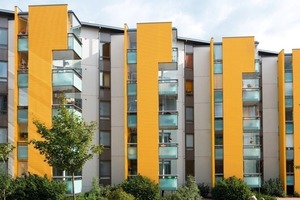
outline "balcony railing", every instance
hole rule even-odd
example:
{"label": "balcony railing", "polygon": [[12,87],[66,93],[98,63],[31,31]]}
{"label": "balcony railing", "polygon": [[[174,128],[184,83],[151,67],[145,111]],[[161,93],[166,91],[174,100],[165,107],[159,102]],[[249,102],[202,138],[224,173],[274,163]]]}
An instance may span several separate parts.
{"label": "balcony railing", "polygon": [[28,109],[18,109],[18,122],[21,123],[27,123],[28,121]]}
{"label": "balcony railing", "polygon": [[260,100],[260,91],[258,90],[244,90],[243,93],[243,101],[246,102],[259,102]]}
{"label": "balcony railing", "polygon": [[128,124],[127,122],[129,128],[133,128],[137,126],[137,115],[135,114],[136,115],[131,114],[129,115],[128,116],[127,120]]}
{"label": "balcony railing", "polygon": [[293,186],[294,184],[294,175],[287,175],[286,178],[287,185],[289,185]]}
{"label": "balcony railing", "polygon": [[82,91],[82,82],[81,78],[78,73],[74,70],[68,69],[70,70],[53,70],[53,86],[72,86],[76,88],[80,91]]}
{"label": "balcony railing", "polygon": [[223,145],[215,145],[215,159],[218,160],[222,160],[223,158]]}
{"label": "balcony railing", "polygon": [[28,51],[28,35],[19,35],[18,40],[18,50],[19,52],[23,52]]}
{"label": "balcony railing", "polygon": [[250,175],[244,176],[244,182],[248,184],[250,187],[255,188],[261,187],[261,176],[258,174],[252,174]]}
{"label": "balcony railing", "polygon": [[28,73],[19,73],[18,76],[18,87],[28,87]]}
{"label": "balcony railing", "polygon": [[[72,190],[73,192],[72,185],[72,176],[53,176],[53,178],[54,180],[63,181],[66,183],[67,187],[66,193],[67,195],[71,195],[73,193]],[[82,176],[75,176],[74,185],[75,194],[78,194],[82,192]]]}
{"label": "balcony railing", "polygon": [[136,64],[137,62],[137,54],[136,49],[127,49],[127,63],[130,64]]}
{"label": "balcony railing", "polygon": [[221,119],[215,119],[215,131],[222,131],[223,129],[223,120]]}
{"label": "balcony railing", "polygon": [[136,95],[137,89],[137,84],[135,83],[128,83],[127,86],[127,94],[130,95]]}
{"label": "balcony railing", "polygon": [[286,152],[286,160],[293,160],[294,158],[294,150],[292,149],[287,149]]}
{"label": "balcony railing", "polygon": [[164,81],[159,81],[159,94],[162,95],[177,95],[178,93],[178,84],[177,80],[162,80]]}
{"label": "balcony railing", "polygon": [[176,129],[178,126],[178,113],[160,113],[159,116],[159,127],[161,128],[165,128]]}
{"label": "balcony railing", "polygon": [[82,48],[81,43],[77,37],[76,38],[75,34],[71,33],[68,33],[68,49],[70,49],[74,50],[74,51],[80,58],[82,54]]}
{"label": "balcony railing", "polygon": [[173,48],[172,51],[172,62],[176,62],[177,64],[178,60],[178,48]]}
{"label": "balcony railing", "polygon": [[160,175],[159,178],[159,186],[160,190],[177,190],[178,186],[178,181],[177,176],[173,175]]}
{"label": "balcony railing", "polygon": [[261,151],[259,147],[249,146],[245,146],[244,149],[244,158],[247,159],[260,159],[261,157]]}
{"label": "balcony railing", "polygon": [[[67,109],[71,112],[75,114],[77,116],[82,117],[82,113],[81,108],[78,107],[73,104],[66,104]],[[56,116],[58,113],[58,111],[59,105],[53,105],[52,112],[52,116]]]}
{"label": "balcony railing", "polygon": [[128,159],[136,160],[137,158],[137,143],[128,143],[128,150],[127,155],[128,153]]}
{"label": "balcony railing", "polygon": [[176,143],[160,143],[159,146],[159,158],[162,159],[177,159],[178,157],[178,144]]}
{"label": "balcony railing", "polygon": [[288,108],[292,108],[293,106],[293,99],[290,95],[290,97],[287,98],[286,96],[285,101],[285,107]]}
{"label": "balcony railing", "polygon": [[244,130],[255,131],[260,130],[260,119],[244,119],[243,122],[243,128]]}

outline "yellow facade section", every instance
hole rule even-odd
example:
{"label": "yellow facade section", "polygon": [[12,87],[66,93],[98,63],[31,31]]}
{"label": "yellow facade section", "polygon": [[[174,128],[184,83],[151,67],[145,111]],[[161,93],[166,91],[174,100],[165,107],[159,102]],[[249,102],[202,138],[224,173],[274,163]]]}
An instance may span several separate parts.
{"label": "yellow facade section", "polygon": [[224,178],[227,178],[231,176],[235,176],[239,178],[243,178],[243,111],[242,88],[242,72],[254,72],[255,44],[254,37],[242,37],[240,38],[223,38],[223,109],[223,129],[224,165]]}
{"label": "yellow facade section", "polygon": [[138,24],[137,27],[137,112],[138,110],[137,119],[137,132],[138,158],[137,156],[138,173],[152,179],[158,183],[159,167],[158,142],[159,142],[159,104],[158,81],[158,62],[172,62],[172,27],[171,23],[149,23],[147,24]]}
{"label": "yellow facade section", "polygon": [[284,52],[283,50],[279,53],[278,58],[278,108],[279,112],[278,115],[279,135],[279,144],[280,164],[280,178],[283,184],[285,191],[286,189],[286,145],[285,128],[286,130],[285,123],[285,84],[284,75],[285,77],[284,71],[285,73],[284,66]]}
{"label": "yellow facade section", "polygon": [[[52,122],[52,49],[67,49],[67,35],[68,11],[66,5],[55,5],[53,6],[30,6],[28,14],[29,28],[29,45],[28,59],[29,63],[29,74],[28,81],[29,79],[28,98],[28,133],[29,131],[28,139],[30,140],[34,138],[39,140],[40,136],[36,132],[36,128],[32,122],[34,119],[38,119],[45,123],[47,126],[51,126]],[[33,145],[29,145],[28,152],[28,171],[35,174],[52,176],[52,169],[45,163],[43,158],[38,151],[33,148]]]}
{"label": "yellow facade section", "polygon": [[124,139],[125,137],[124,144],[124,148],[125,146],[124,153],[125,157],[124,162],[124,175],[125,175],[124,179],[126,179],[128,176],[128,167],[127,150],[127,146],[129,134],[128,131],[129,133],[127,126],[127,112],[128,108],[127,101],[127,85],[128,73],[127,54],[127,49],[130,47],[128,46],[129,40],[127,30],[127,26],[125,23],[124,28],[124,68],[124,90],[124,114],[123,112],[124,120]]}
{"label": "yellow facade section", "polygon": [[[300,49],[298,49],[292,51],[292,55],[293,83],[293,108],[294,136],[294,165],[296,166],[300,166],[300,115],[300,111],[299,107],[300,103],[300,92],[298,88],[300,88]],[[300,170],[296,168],[294,175],[294,190],[299,193],[300,191]]]}
{"label": "yellow facade section", "polygon": [[211,173],[212,187],[216,186],[215,185],[215,134],[214,115],[214,39],[212,38],[210,42],[210,90],[211,108]]}

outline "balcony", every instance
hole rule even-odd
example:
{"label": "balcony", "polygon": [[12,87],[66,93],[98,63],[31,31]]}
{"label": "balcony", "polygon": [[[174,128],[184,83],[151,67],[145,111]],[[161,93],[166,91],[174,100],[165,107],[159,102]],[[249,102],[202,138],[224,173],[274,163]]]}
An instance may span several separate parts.
{"label": "balcony", "polygon": [[[54,180],[63,181],[65,182],[67,186],[67,190],[66,193],[67,195],[71,195],[73,193],[72,190],[72,176],[53,176],[53,178]],[[82,192],[82,176],[75,176],[74,185],[75,194],[78,194]]]}
{"label": "balcony", "polygon": [[136,49],[127,49],[127,63],[130,64],[136,64],[137,62],[137,54]]}
{"label": "balcony", "polygon": [[136,95],[137,89],[137,84],[135,83],[128,83],[127,86],[127,94],[130,95]]}
{"label": "balcony", "polygon": [[244,119],[243,122],[243,129],[249,131],[255,131],[260,130],[260,119]]}
{"label": "balcony", "polygon": [[221,145],[216,145],[215,148],[215,159],[218,160],[222,160],[223,158],[223,146]]}
{"label": "balcony", "polygon": [[173,48],[172,51],[172,62],[173,62],[177,63],[178,61],[178,48]]}
{"label": "balcony", "polygon": [[18,87],[28,87],[28,73],[18,73]]}
{"label": "balcony", "polygon": [[127,122],[128,120],[127,124],[128,122],[128,127],[131,128],[135,128],[137,125],[137,115],[135,114],[136,115],[131,114],[129,116],[128,114]]}
{"label": "balcony", "polygon": [[293,160],[294,158],[294,150],[290,148],[289,148],[287,149],[286,150],[286,160]]}
{"label": "balcony", "polygon": [[137,144],[135,143],[128,143],[128,150],[127,155],[128,153],[128,159],[132,160],[136,160],[137,158]]}
{"label": "balcony", "polygon": [[253,102],[255,103],[260,101],[260,91],[255,89],[251,90],[245,89],[247,90],[243,90],[243,101],[245,102],[249,102],[247,103]]}
{"label": "balcony", "polygon": [[249,146],[244,146],[244,159],[260,159],[261,157],[261,152],[259,147]]}
{"label": "balcony", "polygon": [[177,80],[162,80],[164,81],[159,81],[159,94],[162,95],[177,95],[178,93],[178,84]]}
{"label": "balcony", "polygon": [[70,49],[74,51],[80,58],[82,54],[81,40],[80,42],[76,35],[72,33],[68,33],[68,49]]}
{"label": "balcony", "polygon": [[18,123],[27,123],[28,121],[28,109],[18,109]]}
{"label": "balcony", "polygon": [[162,159],[177,159],[178,157],[178,144],[176,143],[163,143],[159,144],[159,158]]}
{"label": "balcony", "polygon": [[160,113],[159,116],[159,126],[161,129],[168,128],[173,129],[177,129],[178,125],[178,113]]}
{"label": "balcony", "polygon": [[221,119],[215,119],[215,131],[222,131],[223,129],[223,120]]}
{"label": "balcony", "polygon": [[[82,117],[82,113],[81,108],[78,107],[73,104],[66,104],[67,109],[75,115],[79,117]],[[53,105],[52,112],[52,116],[56,116],[58,113],[59,105]]]}
{"label": "balcony", "polygon": [[294,185],[294,175],[287,175],[286,177],[286,181],[287,183],[285,184],[292,186]]}
{"label": "balcony", "polygon": [[27,52],[28,50],[28,35],[19,35],[18,38],[18,51],[21,52]]}
{"label": "balcony", "polygon": [[68,69],[70,70],[53,70],[53,86],[72,86],[76,88],[80,91],[82,91],[82,82],[81,78],[78,73],[74,70]]}
{"label": "balcony", "polygon": [[293,106],[293,97],[289,96],[291,97],[286,97],[285,100],[285,107],[288,108],[292,108]]}
{"label": "balcony", "polygon": [[178,186],[178,181],[177,176],[169,175],[160,175],[159,178],[159,186],[160,190],[177,190]]}
{"label": "balcony", "polygon": [[261,187],[261,176],[258,174],[252,174],[254,175],[245,176],[244,178],[244,182],[248,184],[250,187],[255,188]]}

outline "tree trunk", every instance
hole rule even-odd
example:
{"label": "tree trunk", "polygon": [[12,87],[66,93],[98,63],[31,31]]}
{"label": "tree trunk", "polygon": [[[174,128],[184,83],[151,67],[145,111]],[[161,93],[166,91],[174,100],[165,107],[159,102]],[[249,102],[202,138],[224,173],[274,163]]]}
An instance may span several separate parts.
{"label": "tree trunk", "polygon": [[73,200],[76,200],[75,188],[75,184],[74,171],[72,174],[72,188],[73,196]]}

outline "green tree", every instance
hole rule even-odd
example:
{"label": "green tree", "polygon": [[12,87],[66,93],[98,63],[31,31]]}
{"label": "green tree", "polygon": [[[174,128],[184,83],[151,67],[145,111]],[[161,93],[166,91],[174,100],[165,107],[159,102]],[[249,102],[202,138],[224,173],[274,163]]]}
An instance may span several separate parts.
{"label": "green tree", "polygon": [[52,127],[48,127],[42,122],[38,120],[33,121],[37,129],[37,133],[41,135],[42,140],[37,140],[35,139],[30,141],[34,146],[41,154],[45,156],[46,160],[45,160],[49,165],[58,169],[67,171],[72,174],[72,185],[73,199],[76,199],[74,184],[74,174],[81,171],[84,164],[93,157],[94,154],[101,154],[103,147],[92,144],[93,134],[96,128],[96,123],[94,122],[87,123],[79,116],[74,112],[67,109],[65,97],[63,97],[58,110],[58,114],[53,117],[52,123]]}
{"label": "green tree", "polygon": [[9,157],[9,155],[13,150],[15,147],[10,143],[1,143],[0,146],[0,163],[3,163],[3,165],[0,164],[0,197],[3,197],[4,200],[6,199],[7,192],[13,180],[12,178],[7,172],[5,168],[6,167],[6,163]]}

